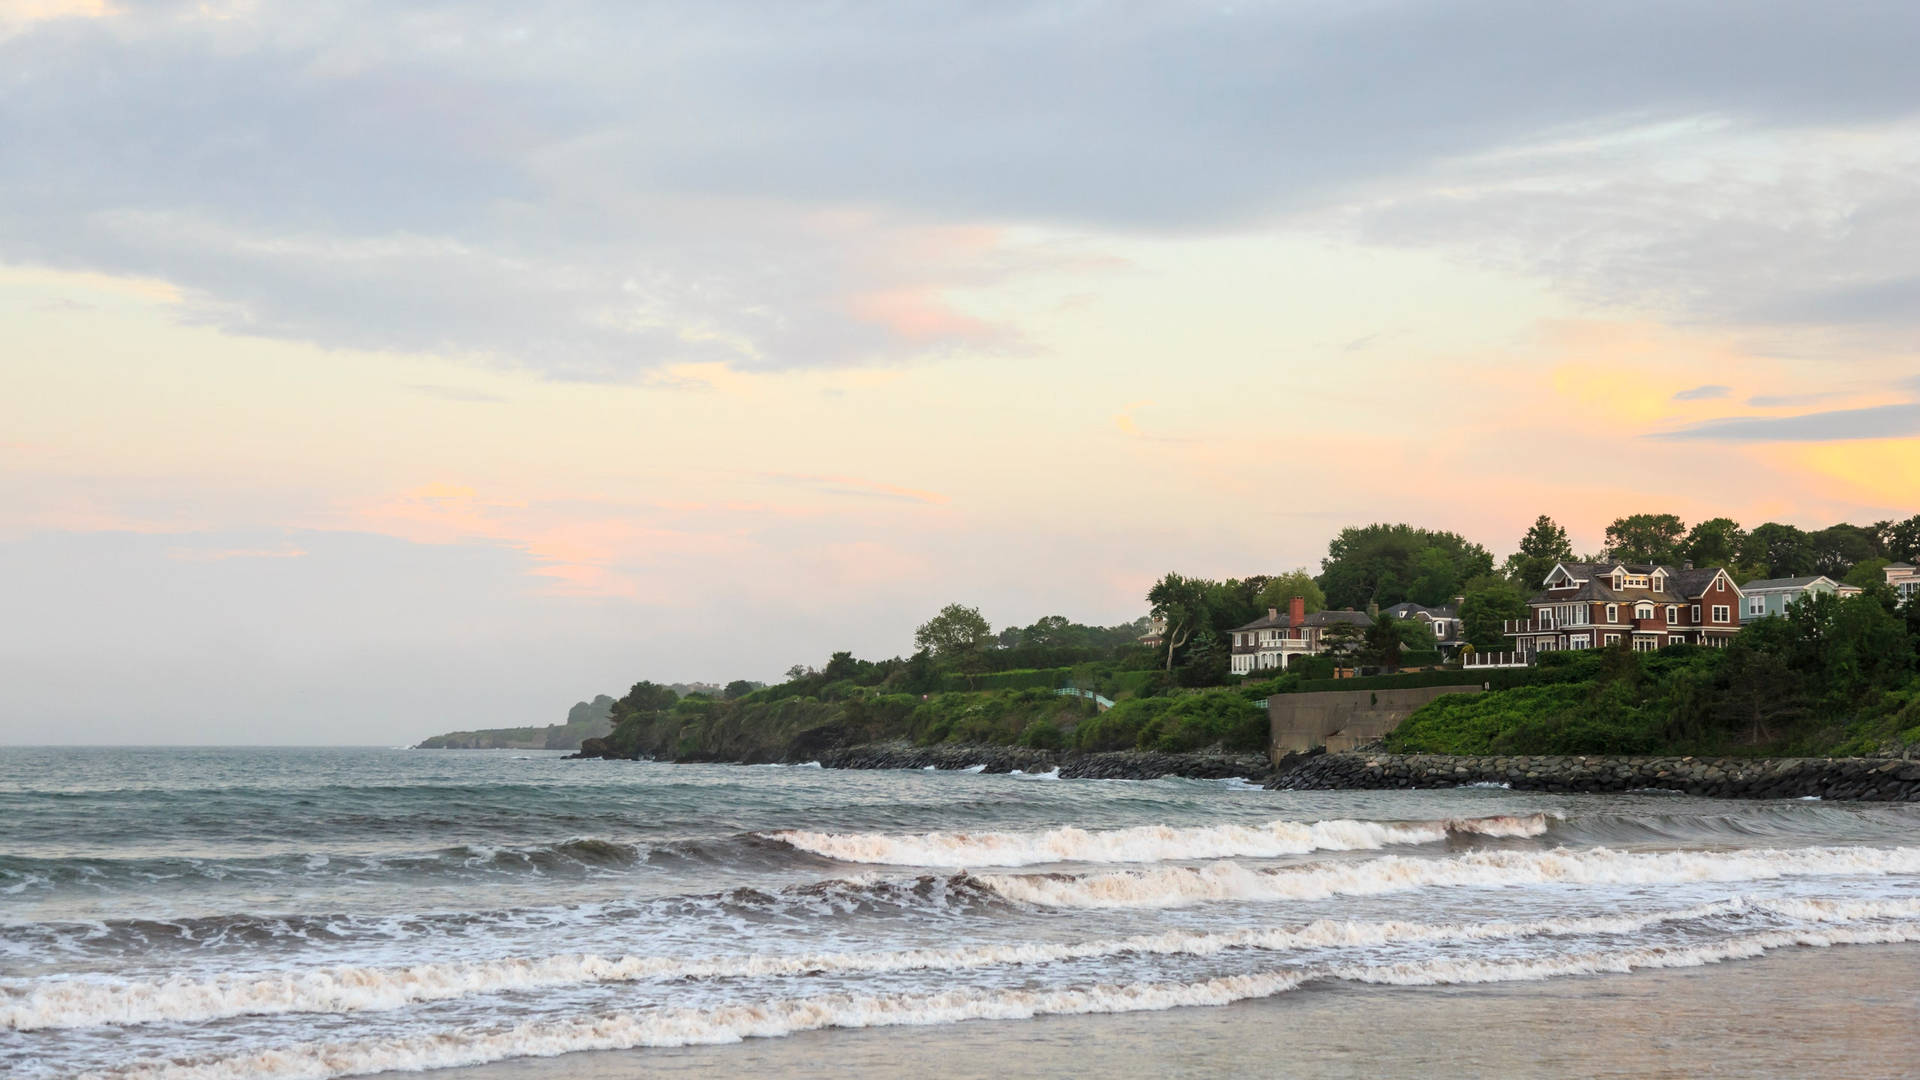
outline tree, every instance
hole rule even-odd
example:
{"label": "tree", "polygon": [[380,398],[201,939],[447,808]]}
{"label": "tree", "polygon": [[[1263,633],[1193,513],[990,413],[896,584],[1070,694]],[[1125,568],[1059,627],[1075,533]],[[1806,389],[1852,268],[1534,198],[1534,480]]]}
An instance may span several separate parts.
{"label": "tree", "polygon": [[1879,554],[1894,561],[1920,564],[1920,514],[1903,521],[1878,523],[1875,530],[1878,542]]}
{"label": "tree", "polygon": [[760,689],[762,684],[749,680],[737,679],[728,683],[723,690],[723,697],[727,700],[734,700]]}
{"label": "tree", "polygon": [[1682,540],[1686,530],[1685,524],[1678,516],[1670,514],[1638,514],[1615,519],[1606,530],[1608,558],[1635,564],[1664,564],[1678,562]]}
{"label": "tree", "polygon": [[1814,554],[1810,540],[1805,532],[1791,525],[1770,522],[1758,526],[1749,532],[1740,552],[1740,562],[1769,578],[1781,578],[1807,576],[1813,572]]}
{"label": "tree", "polygon": [[1505,621],[1525,619],[1528,613],[1526,597],[1512,581],[1488,575],[1468,583],[1459,613],[1463,638],[1477,649],[1491,651],[1512,651],[1512,641],[1505,635]]}
{"label": "tree", "polygon": [[990,625],[977,608],[950,603],[931,619],[916,629],[914,641],[916,648],[928,650],[936,660],[957,667],[964,659],[982,655],[994,639]]}
{"label": "tree", "polygon": [[1377,524],[1343,529],[1331,542],[1318,579],[1330,608],[1362,608],[1375,603],[1386,607],[1409,599],[1429,605],[1443,603],[1456,593],[1461,583],[1492,571],[1493,559],[1486,549],[1450,532],[1434,532],[1407,524]]}
{"label": "tree", "polygon": [[836,681],[854,678],[859,674],[862,662],[855,659],[850,651],[839,651],[831,654],[829,662],[820,674],[828,681]]}
{"label": "tree", "polygon": [[1566,530],[1545,514],[1539,516],[1519,542],[1519,550],[1507,559],[1504,568],[1506,575],[1525,590],[1538,589],[1555,564],[1573,559],[1573,552]]}
{"label": "tree", "polygon": [[1812,554],[1812,568],[1814,572],[1836,579],[1843,578],[1855,564],[1876,558],[1878,551],[1875,537],[1870,530],[1842,522],[1812,534],[1808,539]]}
{"label": "tree", "polygon": [[1165,669],[1171,672],[1177,652],[1186,645],[1197,628],[1208,622],[1209,611],[1208,596],[1213,583],[1205,579],[1193,578],[1170,572],[1150,589],[1147,596],[1152,616],[1165,622],[1162,645],[1166,648]]}
{"label": "tree", "polygon": [[1698,567],[1726,567],[1735,565],[1740,550],[1746,539],[1746,534],[1737,522],[1729,518],[1719,517],[1698,523],[1688,532],[1682,547],[1684,558]]}
{"label": "tree", "polygon": [[1285,612],[1290,609],[1291,599],[1296,596],[1302,597],[1305,603],[1305,613],[1310,614],[1326,609],[1326,597],[1319,585],[1304,567],[1286,573],[1267,578],[1256,596],[1256,607],[1263,609],[1270,608]]}
{"label": "tree", "polygon": [[633,685],[628,694],[613,706],[618,714],[627,714],[664,711],[672,707],[678,699],[678,695],[669,687],[644,680]]}
{"label": "tree", "polygon": [[1358,656],[1366,642],[1366,629],[1360,624],[1342,621],[1333,623],[1322,631],[1320,641],[1327,656],[1338,662],[1350,662]]}
{"label": "tree", "polygon": [[1886,579],[1883,571],[1884,567],[1890,564],[1890,560],[1883,558],[1874,558],[1859,562],[1849,569],[1843,580],[1845,584],[1856,586],[1866,590],[1884,586]]}

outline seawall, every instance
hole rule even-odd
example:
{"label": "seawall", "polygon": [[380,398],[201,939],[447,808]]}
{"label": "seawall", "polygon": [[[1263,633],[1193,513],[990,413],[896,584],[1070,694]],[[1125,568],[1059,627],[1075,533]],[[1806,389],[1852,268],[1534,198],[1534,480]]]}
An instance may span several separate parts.
{"label": "seawall", "polygon": [[1619,792],[1649,789],[1728,798],[1804,798],[1873,801],[1920,801],[1920,760],[1893,758],[1807,758],[1751,759],[1598,755],[1546,756],[1474,756],[1325,753],[1287,756],[1279,760],[1265,786],[1274,789],[1362,789],[1455,787],[1472,784],[1500,784],[1514,789],[1556,792]]}
{"label": "seawall", "polygon": [[1481,686],[1465,685],[1392,689],[1275,694],[1269,701],[1272,758],[1277,762],[1288,753],[1299,753],[1323,747],[1330,751],[1348,750],[1381,740],[1417,709],[1443,695],[1482,692]]}

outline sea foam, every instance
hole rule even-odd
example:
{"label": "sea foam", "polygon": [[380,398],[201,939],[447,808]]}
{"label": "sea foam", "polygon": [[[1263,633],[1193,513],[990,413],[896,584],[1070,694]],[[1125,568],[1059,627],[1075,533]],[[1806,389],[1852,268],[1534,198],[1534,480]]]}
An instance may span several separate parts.
{"label": "sea foam", "polygon": [[962,988],[939,992],[884,995],[828,994],[700,1009],[678,1008],[526,1022],[507,1028],[294,1044],[266,1051],[188,1059],[141,1062],[91,1075],[139,1080],[237,1080],[242,1077],[311,1080],[366,1073],[468,1066],[506,1059],[584,1051],[715,1044],[829,1028],[943,1025],[978,1019],[1025,1019],[1037,1016],[1136,1012],[1218,1005],[1281,994],[1311,982],[1343,981],[1396,986],[1445,985],[1541,980],[1565,976],[1698,966],[1761,955],[1772,949],[1920,941],[1920,922],[1768,931],[1697,945],[1604,949],[1522,960],[1455,958],[1383,965],[1322,965],[1188,982],[1140,982],[1045,990]]}
{"label": "sea foam", "polygon": [[1550,828],[1545,814],[1406,823],[1343,820],[1313,822],[1275,821],[1260,825],[1144,826],[1109,830],[1089,830],[1071,827],[1029,832],[932,832],[920,834],[777,832],[769,836],[802,851],[852,863],[935,867],[1012,866],[1073,862],[1131,863],[1242,857],[1273,857],[1323,851],[1370,850],[1395,845],[1444,842],[1450,833],[1469,833],[1497,837],[1535,837]]}
{"label": "sea foam", "polygon": [[1439,924],[1319,920],[1292,928],[1252,928],[1221,932],[1174,931],[1112,939],[1062,943],[990,944],[938,949],[692,958],[571,955],[462,964],[424,964],[405,967],[337,967],[206,980],[128,981],[63,980],[26,988],[0,1007],[0,1028],[27,1030],[210,1020],[229,1016],[395,1009],[413,1003],[510,990],[532,990],[590,983],[697,978],[708,979],[968,969],[1056,963],[1130,955],[1213,956],[1229,950],[1286,951],[1439,942],[1469,942],[1556,936],[1633,934],[1660,924],[1719,917],[1770,916],[1820,924],[1920,918],[1920,899],[1899,901],[1737,899],[1631,915]]}
{"label": "sea foam", "polygon": [[1445,858],[1412,858],[1390,855],[1360,861],[1258,871],[1228,861],[1203,867],[1172,867],[1091,874],[978,875],[979,881],[1008,900],[1043,906],[1077,908],[1175,907],[1215,901],[1314,900],[1337,896],[1366,896],[1436,887],[1498,887],[1552,884],[1665,884],[1769,880],[1790,876],[1920,874],[1920,848],[1829,847],[1718,852],[1627,853],[1603,848],[1538,851],[1478,851]]}

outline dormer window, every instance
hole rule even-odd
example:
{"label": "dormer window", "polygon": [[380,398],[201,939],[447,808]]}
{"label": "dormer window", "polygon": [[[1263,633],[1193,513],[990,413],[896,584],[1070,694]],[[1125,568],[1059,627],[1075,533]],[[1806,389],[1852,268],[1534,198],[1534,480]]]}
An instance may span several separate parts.
{"label": "dormer window", "polygon": [[1616,571],[1613,576],[1613,588],[1620,589],[1624,587],[1624,575],[1621,571]]}
{"label": "dormer window", "polygon": [[1654,617],[1654,606],[1650,603],[1643,602],[1636,605],[1634,614],[1636,619],[1650,619]]}

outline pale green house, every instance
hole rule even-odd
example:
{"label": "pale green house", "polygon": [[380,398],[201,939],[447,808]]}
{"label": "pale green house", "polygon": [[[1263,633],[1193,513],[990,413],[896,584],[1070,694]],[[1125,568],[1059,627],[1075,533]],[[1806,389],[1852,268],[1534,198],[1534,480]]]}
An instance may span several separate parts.
{"label": "pale green house", "polygon": [[1751,580],[1740,588],[1745,597],[1741,610],[1741,623],[1747,623],[1764,617],[1784,615],[1788,606],[1806,596],[1817,593],[1836,594],[1859,591],[1842,585],[1825,576]]}

